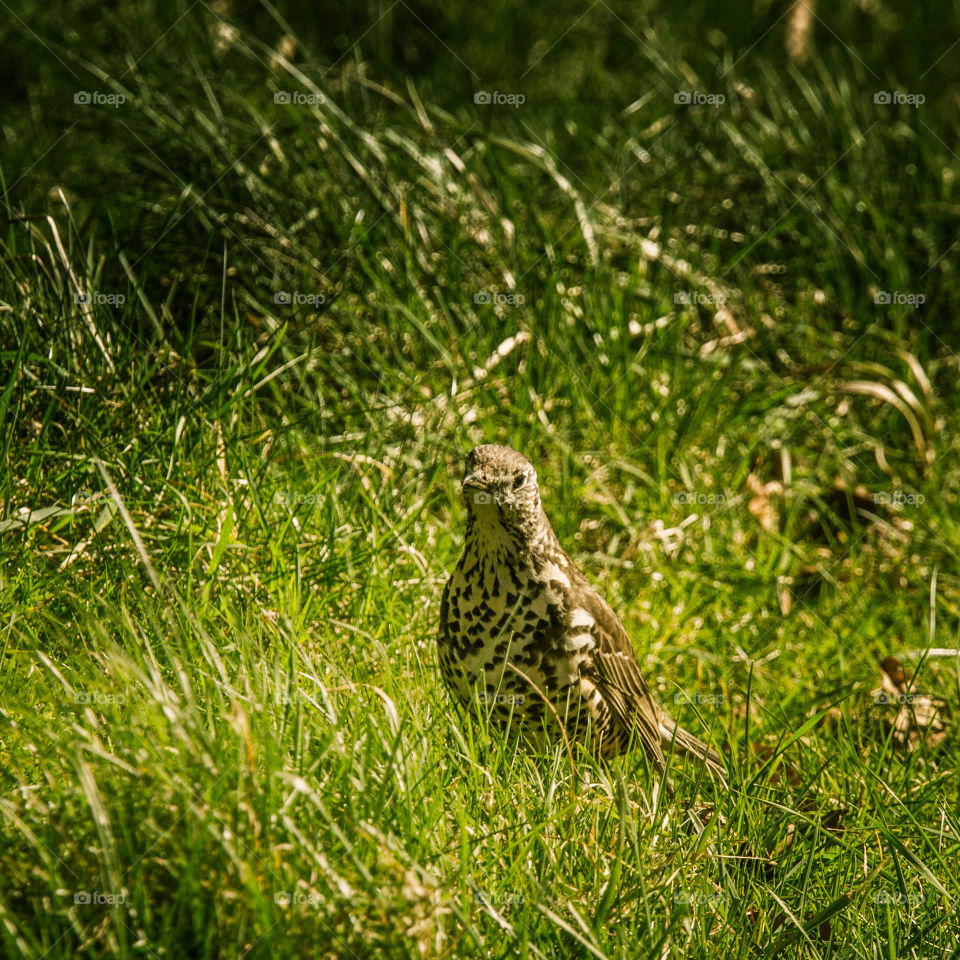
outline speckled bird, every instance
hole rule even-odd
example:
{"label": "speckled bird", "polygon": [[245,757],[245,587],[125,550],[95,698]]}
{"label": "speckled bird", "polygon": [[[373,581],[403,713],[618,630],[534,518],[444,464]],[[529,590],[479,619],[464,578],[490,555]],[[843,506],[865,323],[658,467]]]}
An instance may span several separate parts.
{"label": "speckled bird", "polygon": [[671,748],[693,755],[722,777],[724,772],[719,754],[672,721],[651,697],[629,637],[613,610],[591,585],[562,548],[543,509],[535,468],[526,457],[509,447],[483,444],[468,453],[462,491],[468,511],[464,552],[443,593],[438,640],[440,672],[453,695],[464,707],[480,701],[496,723],[517,723],[525,733],[538,739],[563,724],[569,739],[584,743],[595,755],[608,759],[640,744],[659,773]]}

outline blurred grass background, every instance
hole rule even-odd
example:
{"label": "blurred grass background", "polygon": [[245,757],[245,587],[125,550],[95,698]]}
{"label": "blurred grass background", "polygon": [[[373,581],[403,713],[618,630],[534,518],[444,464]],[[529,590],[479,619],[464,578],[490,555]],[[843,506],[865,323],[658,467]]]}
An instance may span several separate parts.
{"label": "blurred grass background", "polygon": [[[957,461],[958,6],[715,4],[500,5],[221,3],[14,5],[0,27],[0,173],[5,209],[0,257],[0,498],[0,944],[8,957],[573,956],[952,956],[958,939],[957,655]],[[623,617],[656,695],[684,724],[724,745],[734,776],[730,792],[680,777],[677,799],[654,810],[642,757],[584,769],[577,785],[562,753],[525,756],[509,741],[453,714],[436,672],[434,640],[440,590],[463,542],[457,486],[465,450],[486,441],[511,443],[535,460],[559,537]],[[877,695],[888,655],[906,664],[905,710]],[[702,839],[684,821],[698,795],[715,812]],[[479,92],[524,98],[518,105],[474,102]]]}

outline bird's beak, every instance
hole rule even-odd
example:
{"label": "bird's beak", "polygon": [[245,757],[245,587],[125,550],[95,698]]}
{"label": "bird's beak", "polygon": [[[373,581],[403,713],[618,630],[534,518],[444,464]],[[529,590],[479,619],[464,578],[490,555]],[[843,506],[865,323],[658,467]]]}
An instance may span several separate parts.
{"label": "bird's beak", "polygon": [[462,482],[462,487],[465,489],[469,488],[480,489],[486,489],[486,484],[480,473],[475,471],[464,478]]}

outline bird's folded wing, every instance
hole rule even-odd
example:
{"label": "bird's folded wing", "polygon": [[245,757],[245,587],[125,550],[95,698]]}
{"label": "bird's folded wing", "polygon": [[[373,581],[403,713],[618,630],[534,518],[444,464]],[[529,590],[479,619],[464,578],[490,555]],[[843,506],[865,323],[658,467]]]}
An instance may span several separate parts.
{"label": "bird's folded wing", "polygon": [[664,764],[663,748],[673,746],[698,758],[723,778],[725,771],[720,756],[700,740],[673,722],[654,702],[645,683],[630,640],[616,615],[605,601],[592,588],[586,587],[581,605],[587,609],[595,621],[593,632],[597,645],[593,652],[597,686],[610,708],[627,729],[636,729],[648,754],[661,770]]}
{"label": "bird's folded wing", "polygon": [[650,695],[631,644],[622,625],[610,607],[592,588],[586,587],[582,596],[578,598],[578,606],[586,610],[594,619],[592,632],[596,645],[593,651],[594,683],[613,714],[626,731],[635,730],[640,737],[643,747],[653,762],[662,770],[664,763],[659,726],[658,711]]}

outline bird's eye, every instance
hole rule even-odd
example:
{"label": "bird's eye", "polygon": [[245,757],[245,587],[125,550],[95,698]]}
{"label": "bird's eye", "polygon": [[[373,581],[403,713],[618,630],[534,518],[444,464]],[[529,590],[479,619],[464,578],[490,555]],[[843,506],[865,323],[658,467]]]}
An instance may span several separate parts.
{"label": "bird's eye", "polygon": [[526,481],[526,474],[519,474],[515,479],[513,483],[513,489],[518,489],[524,485]]}

